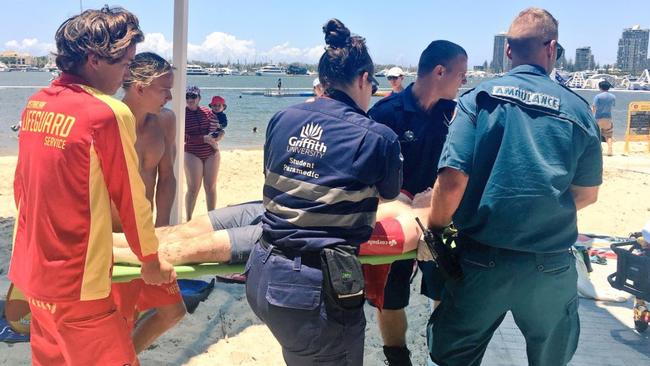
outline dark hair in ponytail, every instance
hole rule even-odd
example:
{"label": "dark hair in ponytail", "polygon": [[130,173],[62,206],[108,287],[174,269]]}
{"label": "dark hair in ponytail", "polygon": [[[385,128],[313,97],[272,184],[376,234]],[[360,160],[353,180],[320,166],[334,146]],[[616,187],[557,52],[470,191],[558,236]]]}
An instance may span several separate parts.
{"label": "dark hair in ponytail", "polygon": [[319,79],[325,90],[338,86],[348,85],[359,75],[364,72],[368,72],[370,75],[374,75],[374,64],[369,54],[363,37],[356,35],[352,36],[348,28],[339,20],[334,18],[328,21],[323,27],[323,31],[325,35],[325,41],[327,45],[323,54],[320,59],[318,67]]}

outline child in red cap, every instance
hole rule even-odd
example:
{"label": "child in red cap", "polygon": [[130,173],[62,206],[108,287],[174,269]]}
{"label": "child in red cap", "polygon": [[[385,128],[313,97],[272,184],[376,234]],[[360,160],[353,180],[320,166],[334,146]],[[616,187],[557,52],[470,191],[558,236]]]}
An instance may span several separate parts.
{"label": "child in red cap", "polygon": [[208,105],[217,118],[219,125],[218,130],[226,127],[228,123],[227,118],[224,112],[227,107],[225,99],[223,97],[216,95],[218,96],[213,96],[211,101]]}

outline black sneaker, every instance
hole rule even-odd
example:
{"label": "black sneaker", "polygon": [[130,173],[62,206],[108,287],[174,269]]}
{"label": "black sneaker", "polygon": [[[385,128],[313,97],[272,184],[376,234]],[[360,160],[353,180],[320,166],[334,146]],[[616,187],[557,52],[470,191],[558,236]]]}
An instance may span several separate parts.
{"label": "black sneaker", "polygon": [[406,346],[402,346],[392,347],[383,346],[383,352],[386,357],[385,364],[391,366],[412,366],[410,358],[410,351]]}

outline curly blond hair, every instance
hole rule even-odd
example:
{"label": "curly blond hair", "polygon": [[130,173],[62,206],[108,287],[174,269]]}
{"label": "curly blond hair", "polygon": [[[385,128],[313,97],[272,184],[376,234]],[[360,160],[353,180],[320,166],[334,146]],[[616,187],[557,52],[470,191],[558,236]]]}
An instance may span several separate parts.
{"label": "curly blond hair", "polygon": [[123,88],[127,89],[137,83],[146,86],[150,85],[155,79],[172,72],[173,68],[171,64],[159,55],[151,52],[144,52],[136,55],[130,64],[128,73],[123,82]]}
{"label": "curly blond hair", "polygon": [[106,6],[100,10],[87,10],[78,15],[72,17],[63,22],[56,32],[55,39],[57,48],[56,57],[56,63],[59,69],[66,72],[76,72],[87,60],[88,55],[93,53],[111,63],[117,62],[126,54],[128,47],[144,40],[144,36],[139,27],[138,17],[126,10],[118,7],[112,8]]}

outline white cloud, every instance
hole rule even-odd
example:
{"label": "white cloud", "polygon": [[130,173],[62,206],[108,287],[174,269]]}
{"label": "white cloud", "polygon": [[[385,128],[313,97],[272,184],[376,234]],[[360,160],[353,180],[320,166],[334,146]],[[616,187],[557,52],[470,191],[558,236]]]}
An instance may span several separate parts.
{"label": "white cloud", "polygon": [[8,50],[24,53],[28,53],[34,56],[44,56],[56,50],[55,44],[51,43],[42,42],[35,38],[30,38],[28,39],[24,39],[20,41],[15,40],[11,40],[5,43],[5,49]]}
{"label": "white cloud", "polygon": [[317,63],[324,50],[324,46],[316,46],[309,48],[305,48],[301,49],[296,47],[291,47],[288,41],[284,43],[273,47],[269,50],[262,53],[263,56],[275,62],[296,62]]}
{"label": "white cloud", "polygon": [[145,41],[137,45],[137,52],[153,52],[158,54],[167,59],[172,59],[173,47],[172,42],[166,40],[162,33],[150,33],[145,35]]}
{"label": "white cloud", "polygon": [[306,49],[305,56],[309,59],[311,63],[316,63],[319,61],[325,50],[325,46],[323,45],[319,45],[308,49]]}
{"label": "white cloud", "polygon": [[[293,47],[288,41],[265,50],[259,50],[255,48],[255,42],[251,40],[239,39],[233,35],[221,32],[214,32],[207,35],[200,44],[188,43],[188,60],[194,60],[225,63],[230,62],[296,62],[317,63],[324,50],[324,46],[320,45],[304,48]],[[145,41],[137,45],[137,52],[143,52],[148,51],[157,53],[168,59],[172,59],[173,47],[172,40],[167,40],[162,33],[147,33],[145,37]],[[19,40],[12,40],[5,43],[5,49],[29,53],[35,56],[46,55],[56,50],[55,44],[42,42],[35,38]]]}
{"label": "white cloud", "polygon": [[234,63],[238,60],[242,62],[246,61],[250,62],[254,61],[257,52],[254,47],[254,41],[238,39],[235,36],[221,32],[214,32],[206,36],[205,40],[200,45],[188,44],[188,59],[213,62],[216,61],[224,63],[229,61]]}
{"label": "white cloud", "polygon": [[[207,35],[200,44],[188,43],[188,60],[193,60],[224,63],[229,62],[276,62],[300,62],[317,63],[324,50],[322,45],[302,49],[292,46],[287,42],[273,47],[266,51],[255,49],[255,42],[251,40],[239,39],[233,35],[221,32],[214,32]],[[171,41],[166,40],[162,33],[150,33],[145,35],[145,41],[138,45],[138,52],[148,51],[155,52],[168,59],[172,57],[173,45]]]}

